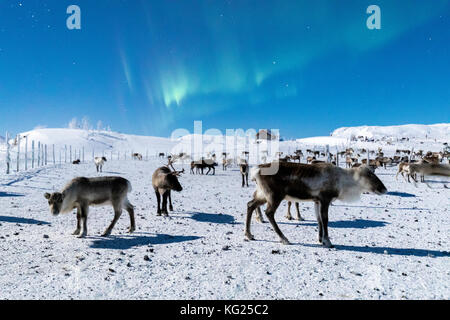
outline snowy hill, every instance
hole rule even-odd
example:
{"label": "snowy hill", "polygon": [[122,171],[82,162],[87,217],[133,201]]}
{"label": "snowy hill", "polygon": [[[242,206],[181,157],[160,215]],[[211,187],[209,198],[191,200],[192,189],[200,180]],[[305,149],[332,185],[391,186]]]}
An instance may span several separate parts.
{"label": "snowy hill", "polygon": [[[71,146],[75,149],[85,148],[86,151],[95,150],[99,151],[118,150],[128,150],[138,152],[152,151],[160,150],[163,152],[170,149],[173,144],[170,139],[158,137],[141,136],[107,131],[98,131],[77,129],[55,128],[46,128],[42,129],[37,129],[19,134],[21,138],[28,137],[28,141],[42,142],[40,144],[55,145],[55,148],[62,148]],[[9,141],[13,143],[14,139]]]}
{"label": "snowy hill", "polygon": [[440,141],[448,141],[450,138],[450,123],[440,123],[442,124],[425,125],[413,124],[394,126],[368,126],[346,127],[339,128],[333,131],[332,136],[334,137],[350,139],[353,137],[360,137],[358,136],[377,139],[387,138],[400,139],[404,138],[415,139],[436,139]]}
{"label": "snowy hill", "polygon": [[[47,145],[51,150],[55,145],[55,157],[58,158],[60,153],[65,154],[66,146],[69,153],[70,147],[78,156],[83,148],[86,155],[115,155],[130,155],[133,151],[150,156],[155,156],[162,152],[176,154],[183,152],[197,158],[215,153],[220,158],[221,152],[227,152],[230,157],[241,156],[243,151],[249,151],[251,156],[266,154],[269,162],[278,150],[285,154],[293,154],[296,149],[311,149],[325,151],[326,145],[330,147],[331,152],[341,151],[348,147],[365,148],[371,150],[375,150],[382,147],[386,154],[393,154],[396,149],[410,149],[430,151],[443,151],[443,142],[450,141],[450,124],[426,125],[377,126],[345,127],[336,129],[331,136],[322,136],[276,142],[270,146],[268,140],[256,140],[252,137],[232,136],[225,137],[221,136],[191,134],[175,139],[127,134],[117,132],[60,128],[41,128],[21,133],[21,153],[24,149],[24,138],[28,136],[28,151],[31,152],[31,142],[35,141],[35,149],[38,142]],[[0,138],[0,159],[5,159],[5,144],[2,144]],[[17,144],[14,138],[10,140],[12,155],[17,149]],[[374,141],[351,140],[360,136],[366,137]]]}

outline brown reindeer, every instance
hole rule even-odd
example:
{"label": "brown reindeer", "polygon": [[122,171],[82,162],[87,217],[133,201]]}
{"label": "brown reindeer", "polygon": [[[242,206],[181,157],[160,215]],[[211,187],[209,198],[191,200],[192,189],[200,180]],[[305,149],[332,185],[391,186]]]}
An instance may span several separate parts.
{"label": "brown reindeer", "polygon": [[[406,170],[411,177],[416,184],[417,182],[416,176],[418,173],[421,177],[421,181],[425,183],[425,176],[435,176],[450,177],[450,165],[446,164],[440,164],[421,162],[423,163],[416,163],[410,164]],[[444,184],[444,187],[447,188],[447,184]]]}
{"label": "brown reindeer", "polygon": [[218,164],[212,159],[203,159],[203,158],[199,161],[192,161],[191,164],[191,174],[194,174],[194,168],[196,169],[195,173],[199,173],[204,174],[204,169],[208,167],[208,171],[206,172],[206,176],[211,170],[213,171],[212,175],[215,175],[215,168]]}
{"label": "brown reindeer", "polygon": [[92,178],[78,177],[70,181],[61,192],[45,193],[44,195],[47,200],[50,207],[50,212],[55,216],[61,213],[67,213],[77,208],[77,227],[73,234],[84,238],[87,234],[87,222],[89,206],[94,205],[112,205],[114,210],[114,218],[110,225],[102,235],[103,236],[109,235],[120,217],[123,209],[128,211],[130,218],[130,224],[129,233],[133,232],[135,229],[134,208],[127,198],[127,194],[132,190],[130,182],[126,179],[121,177],[98,177]]}
{"label": "brown reindeer", "polygon": [[[184,172],[184,168],[182,171],[172,171],[168,166],[164,166],[155,170],[152,176],[152,185],[154,189],[156,195],[157,201],[157,215],[159,216],[163,214],[168,217],[167,204],[167,199],[169,199],[169,210],[173,212],[173,208],[171,198],[171,189],[178,192],[182,191],[182,187],[177,179],[179,175]],[[161,201],[161,196],[163,197],[162,208],[160,207]]]}
{"label": "brown reindeer", "polygon": [[242,187],[246,186],[245,185],[248,187],[248,182],[249,166],[247,162],[245,161],[243,161],[240,165],[240,172],[242,176]]}
{"label": "brown reindeer", "polygon": [[245,232],[246,237],[250,240],[255,239],[250,231],[251,217],[254,210],[267,202],[266,215],[274,230],[284,244],[289,244],[288,240],[283,234],[276,223],[274,217],[276,211],[282,200],[297,201],[313,201],[319,226],[319,242],[326,247],[332,247],[328,234],[328,210],[331,202],[337,199],[344,201],[350,201],[358,199],[361,193],[366,191],[381,194],[387,193],[387,189],[377,176],[365,167],[354,169],[344,169],[327,163],[314,165],[279,162],[277,174],[269,175],[264,175],[261,170],[267,168],[273,164],[263,164],[251,170],[251,176],[256,182],[256,190],[252,199],[247,205],[247,212]]}

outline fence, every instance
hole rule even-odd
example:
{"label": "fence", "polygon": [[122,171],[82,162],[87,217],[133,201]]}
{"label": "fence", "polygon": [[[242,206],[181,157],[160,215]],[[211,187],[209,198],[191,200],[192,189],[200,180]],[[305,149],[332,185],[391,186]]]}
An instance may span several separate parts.
{"label": "fence", "polygon": [[[80,164],[88,161],[92,161],[95,157],[109,157],[109,160],[131,160],[134,150],[121,150],[93,148],[87,151],[85,147],[75,147],[71,145],[58,146],[54,144],[48,145],[41,142],[33,140],[29,141],[28,136],[16,136],[11,143],[7,132],[6,137],[6,148],[4,157],[6,166],[6,174],[10,174],[15,168],[15,172],[25,171],[41,167],[61,165],[67,163],[71,163],[76,160],[80,160]],[[150,155],[148,148],[142,155],[143,160],[148,160],[152,158],[157,158],[158,154],[155,150],[154,155]]]}

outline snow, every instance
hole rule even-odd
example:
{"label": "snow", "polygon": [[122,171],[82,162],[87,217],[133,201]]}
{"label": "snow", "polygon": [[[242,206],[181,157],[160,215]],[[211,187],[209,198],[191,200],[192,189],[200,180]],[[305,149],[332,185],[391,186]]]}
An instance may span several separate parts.
{"label": "snow", "polygon": [[435,138],[439,140],[447,140],[450,136],[450,123],[441,123],[443,124],[424,125],[412,124],[393,126],[369,126],[347,127],[339,128],[333,131],[332,135],[333,137],[348,138],[362,136],[369,138],[376,138],[380,139],[384,137],[391,137],[400,139],[406,137],[415,139],[422,138]]}
{"label": "snow", "polygon": [[[284,217],[287,207],[285,201],[277,211],[276,218],[282,231],[293,244],[289,246],[282,245],[269,223],[252,222],[252,232],[257,241],[245,241],[244,236],[246,206],[256,186],[250,181],[250,188],[241,188],[240,170],[235,166],[225,172],[217,166],[215,176],[190,175],[188,162],[174,164],[178,170],[184,167],[186,172],[179,178],[184,191],[172,195],[174,210],[169,217],[156,217],[156,198],[151,185],[151,175],[156,168],[166,163],[166,159],[156,158],[158,152],[189,152],[196,135],[190,135],[175,139],[73,129],[44,129],[28,131],[29,139],[62,147],[67,144],[77,148],[149,153],[149,161],[108,159],[100,174],[91,161],[78,165],[60,164],[5,175],[2,149],[0,151],[0,183],[0,299],[303,299],[450,299],[449,209],[450,205],[450,189],[445,189],[438,179],[432,179],[431,188],[419,183],[417,187],[401,179],[395,180],[396,167],[380,168],[376,173],[390,191],[386,196],[363,195],[359,202],[348,204],[336,201],[330,209],[329,234],[335,249],[325,249],[317,243],[317,227],[312,202],[300,205],[305,222],[289,221]],[[52,217],[43,193],[59,190],[74,176],[118,175],[130,180],[133,190],[128,198],[135,206],[137,231],[128,235],[129,218],[125,211],[109,238],[99,237],[113,219],[112,207],[92,207],[88,222],[88,238],[79,239],[72,235],[76,225],[75,213]],[[396,137],[391,141],[353,142],[345,136],[317,137],[280,142],[279,149],[287,154],[305,148],[323,149],[328,143],[331,152],[351,146],[376,150],[380,145],[389,156],[399,149],[441,151],[449,136],[448,124],[432,126],[442,135],[399,141],[405,131],[390,129]],[[261,150],[268,148],[266,141],[253,141],[240,137],[230,153],[239,157],[242,151],[257,147]],[[205,150],[219,154],[232,141],[215,136],[203,137]],[[358,135],[362,131],[351,129]]]}
{"label": "snow", "polygon": [[[172,195],[175,211],[168,217],[156,217],[156,200],[151,184],[151,173],[164,162],[153,159],[149,161],[115,160],[106,162],[103,173],[96,174],[94,163],[75,165],[64,164],[11,175],[0,174],[0,251],[0,299],[236,299],[450,299],[449,277],[450,269],[448,208],[450,191],[433,182],[431,190],[423,185],[414,186],[394,177],[397,168],[379,169],[377,173],[390,191],[386,196],[364,195],[359,202],[350,204],[336,202],[330,209],[330,237],[337,249],[326,249],[317,244],[317,228],[312,203],[300,204],[305,222],[287,221],[284,217],[286,209],[285,203],[277,210],[276,218],[281,229],[293,244],[289,246],[282,245],[268,223],[262,224],[253,221],[251,230],[257,241],[244,241],[244,226],[246,206],[254,190],[254,183],[243,189],[238,168],[225,171],[218,168],[215,176],[183,174],[180,180],[184,191]],[[74,213],[52,217],[42,194],[60,189],[74,176],[119,175],[131,180],[133,190],[128,199],[135,205],[137,231],[131,235],[126,232],[130,221],[125,211],[109,238],[99,237],[113,218],[111,207],[93,207],[90,212],[87,238],[79,239],[71,235],[77,222]]]}

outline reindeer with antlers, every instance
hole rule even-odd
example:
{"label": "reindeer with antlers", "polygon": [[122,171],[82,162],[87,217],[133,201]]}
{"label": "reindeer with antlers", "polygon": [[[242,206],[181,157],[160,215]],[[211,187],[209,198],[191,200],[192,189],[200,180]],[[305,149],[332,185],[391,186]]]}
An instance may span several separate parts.
{"label": "reindeer with antlers", "polygon": [[[169,210],[173,212],[173,207],[171,199],[171,190],[174,190],[178,192],[182,191],[182,187],[178,180],[181,173],[184,173],[184,169],[180,171],[176,171],[173,167],[172,163],[169,159],[169,162],[167,166],[163,166],[155,170],[152,176],[152,185],[155,191],[156,196],[157,200],[157,215],[163,214],[168,217],[167,204],[167,199],[169,199]],[[161,195],[163,199],[161,209]],[[169,167],[170,166],[174,171],[172,171]]]}

